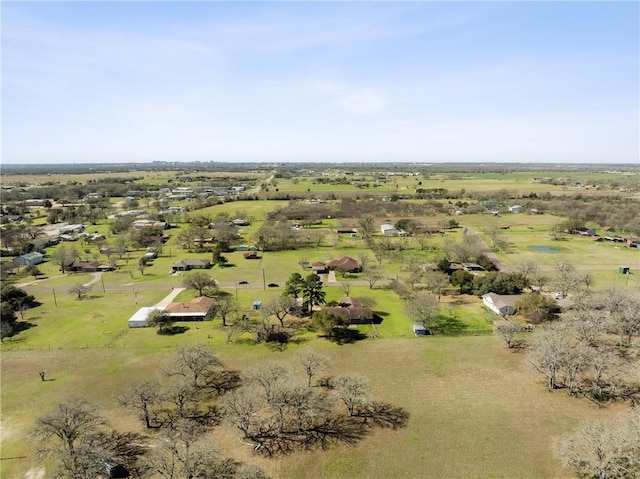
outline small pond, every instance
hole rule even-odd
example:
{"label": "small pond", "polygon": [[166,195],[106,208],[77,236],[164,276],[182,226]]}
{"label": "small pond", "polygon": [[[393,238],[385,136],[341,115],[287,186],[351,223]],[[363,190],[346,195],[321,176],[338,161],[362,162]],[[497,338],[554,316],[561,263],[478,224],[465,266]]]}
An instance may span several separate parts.
{"label": "small pond", "polygon": [[541,252],[546,252],[551,253],[558,252],[561,250],[558,248],[542,246],[532,246],[531,249],[532,251]]}

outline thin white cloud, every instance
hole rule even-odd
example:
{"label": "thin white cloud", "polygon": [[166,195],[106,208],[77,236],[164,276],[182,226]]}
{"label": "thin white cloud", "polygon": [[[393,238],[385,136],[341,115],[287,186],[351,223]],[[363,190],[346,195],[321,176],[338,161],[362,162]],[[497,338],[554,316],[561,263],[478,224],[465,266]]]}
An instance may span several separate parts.
{"label": "thin white cloud", "polygon": [[314,88],[319,94],[327,98],[329,102],[342,111],[351,115],[361,115],[365,116],[381,114],[389,104],[389,100],[382,92],[375,88],[367,86],[354,86],[343,83],[323,81],[316,84]]}

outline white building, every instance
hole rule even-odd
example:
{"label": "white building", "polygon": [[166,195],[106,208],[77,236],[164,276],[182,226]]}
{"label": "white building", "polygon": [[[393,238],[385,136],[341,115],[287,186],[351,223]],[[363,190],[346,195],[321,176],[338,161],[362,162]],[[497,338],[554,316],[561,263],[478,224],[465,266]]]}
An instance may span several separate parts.
{"label": "white building", "polygon": [[399,230],[396,229],[393,225],[389,224],[382,224],[380,227],[381,231],[383,235],[392,236],[396,236],[400,234]]}
{"label": "white building", "polygon": [[488,293],[482,296],[483,304],[497,314],[503,316],[515,314],[516,310],[515,305],[517,301],[522,295],[499,295],[495,293]]}
{"label": "white building", "polygon": [[157,310],[161,311],[164,309],[160,307],[141,307],[128,321],[128,328],[139,328],[148,326],[147,319],[150,313]]}

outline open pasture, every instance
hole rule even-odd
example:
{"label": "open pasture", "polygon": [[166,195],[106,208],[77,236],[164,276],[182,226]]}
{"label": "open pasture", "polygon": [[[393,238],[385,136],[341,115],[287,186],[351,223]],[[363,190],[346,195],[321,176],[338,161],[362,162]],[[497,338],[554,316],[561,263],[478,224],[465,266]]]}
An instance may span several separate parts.
{"label": "open pasture", "polygon": [[483,172],[463,173],[430,173],[419,169],[420,173],[416,175],[412,173],[376,174],[362,172],[347,176],[344,171],[333,171],[328,174],[295,178],[277,178],[274,184],[270,185],[270,191],[301,193],[359,193],[363,195],[387,195],[413,193],[418,189],[445,189],[451,192],[464,192],[463,196],[473,193],[486,193],[504,191],[517,195],[523,195],[547,193],[556,196],[579,193],[592,196],[611,194],[616,189],[604,187],[593,188],[589,186],[595,181],[616,181],[629,182],[637,178],[637,174],[620,172],[536,171]]}
{"label": "open pasture", "polygon": [[3,174],[2,181],[4,185],[12,185],[27,184],[31,185],[62,184],[69,182],[74,182],[85,184],[90,181],[101,181],[107,179],[123,180],[136,179],[131,184],[141,183],[166,186],[176,182],[176,178],[182,176],[193,176],[214,179],[226,178],[235,179],[250,179],[254,181],[265,179],[269,176],[266,172],[258,171],[201,171],[195,172],[188,170],[181,171],[169,170],[145,170],[133,169],[129,171],[89,171],[85,173],[76,173],[72,171],[61,173],[17,174]]}
{"label": "open pasture", "polygon": [[[530,372],[521,355],[509,352],[498,338],[490,336],[463,338],[368,339],[352,345],[337,346],[318,339],[303,344],[319,348],[333,359],[332,373],[357,372],[370,378],[374,392],[381,399],[406,408],[411,416],[405,429],[378,431],[352,446],[335,446],[323,451],[301,452],[275,459],[257,459],[274,478],[396,478],[409,477],[440,478],[478,477],[512,478],[571,477],[551,455],[553,439],[585,419],[613,417],[620,407],[600,409],[591,403],[570,398],[562,392],[548,393],[541,380]],[[161,337],[146,331],[136,331],[137,341],[124,347],[78,349],[13,350],[3,353],[3,457],[15,457],[4,462],[0,478],[22,477],[35,463],[31,446],[24,438],[37,416],[61,401],[80,396],[103,407],[113,424],[123,430],[137,429],[139,425],[132,415],[115,405],[115,398],[130,382],[155,375],[167,360],[173,347],[193,339],[188,334],[171,337]],[[276,352],[263,346],[229,345],[215,341],[214,345],[229,368],[240,369],[267,359],[290,361],[298,347],[293,345],[283,352]],[[215,436],[221,449],[252,460],[234,431],[223,426]],[[36,373],[45,370],[50,381],[41,382]]]}

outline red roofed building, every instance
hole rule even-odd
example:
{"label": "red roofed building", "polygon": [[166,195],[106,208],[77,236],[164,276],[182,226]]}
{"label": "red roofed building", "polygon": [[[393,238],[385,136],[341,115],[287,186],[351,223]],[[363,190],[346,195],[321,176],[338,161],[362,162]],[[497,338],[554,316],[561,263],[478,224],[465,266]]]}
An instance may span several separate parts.
{"label": "red roofed building", "polygon": [[171,303],[164,309],[175,321],[202,321],[211,319],[214,312],[214,300],[211,298],[202,296],[194,299],[190,302],[186,303]]}
{"label": "red roofed building", "polygon": [[342,257],[342,258],[331,261],[326,264],[328,271],[335,271],[355,273],[362,271],[358,263],[355,259],[345,256]]}

